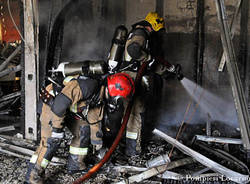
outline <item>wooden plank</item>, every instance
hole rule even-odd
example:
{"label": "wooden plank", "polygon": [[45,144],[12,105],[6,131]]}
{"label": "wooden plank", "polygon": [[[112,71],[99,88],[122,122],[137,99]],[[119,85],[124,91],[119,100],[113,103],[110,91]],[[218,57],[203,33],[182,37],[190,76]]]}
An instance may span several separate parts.
{"label": "wooden plank", "polygon": [[22,153],[22,154],[32,156],[34,153],[34,151],[28,149],[13,145],[9,144],[3,143],[0,142],[0,147],[4,148],[2,149],[14,150],[14,151]]}
{"label": "wooden plank", "polygon": [[38,55],[37,42],[36,44],[38,34],[37,31],[34,18],[34,12],[38,12],[37,11],[33,5],[35,0],[24,0],[23,3],[24,3],[23,8],[24,6],[24,34],[25,40],[24,61],[24,65],[25,73],[24,71],[25,81],[25,138],[33,140],[37,140],[37,117],[36,115],[37,109],[38,88],[37,81],[38,74],[37,69],[38,59]]}
{"label": "wooden plank", "polygon": [[25,147],[30,147],[34,148],[36,147],[36,143],[35,145],[34,141],[26,139],[16,138],[18,137],[4,135],[0,134],[0,139],[1,141],[11,143],[11,144],[20,146]]}
{"label": "wooden plank", "polygon": [[[24,148],[17,146],[9,144],[1,143],[0,144],[0,152],[2,152],[6,154],[21,158],[29,160],[31,156],[35,153],[33,150],[30,150],[26,148]],[[51,165],[64,165],[66,164],[65,160],[57,157],[53,157],[51,163]]]}
{"label": "wooden plank", "polygon": [[3,149],[0,147],[0,152],[13,156],[20,158],[22,158],[28,160],[31,158],[28,156],[21,155],[7,150]]}

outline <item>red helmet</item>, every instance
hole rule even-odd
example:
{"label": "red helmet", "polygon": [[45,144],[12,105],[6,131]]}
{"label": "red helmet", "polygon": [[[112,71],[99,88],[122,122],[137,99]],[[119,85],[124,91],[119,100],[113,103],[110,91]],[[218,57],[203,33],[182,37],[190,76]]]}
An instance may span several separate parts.
{"label": "red helmet", "polygon": [[133,80],[128,74],[124,73],[116,73],[116,74],[108,76],[107,81],[109,95],[112,97],[116,96],[120,96],[126,98],[131,97],[134,92],[134,82]]}

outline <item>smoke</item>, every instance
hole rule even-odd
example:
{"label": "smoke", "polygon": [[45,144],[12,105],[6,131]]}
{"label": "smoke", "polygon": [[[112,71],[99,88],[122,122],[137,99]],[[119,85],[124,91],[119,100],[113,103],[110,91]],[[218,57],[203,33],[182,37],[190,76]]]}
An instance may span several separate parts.
{"label": "smoke", "polygon": [[110,46],[111,41],[108,45],[103,42],[103,37],[99,33],[101,23],[98,25],[93,14],[92,6],[91,2],[87,1],[85,3],[81,3],[78,8],[74,11],[68,14],[66,18],[64,30],[63,52],[62,57],[62,61],[68,62],[75,62],[85,60],[95,60],[105,58],[100,53],[105,49],[103,44]]}
{"label": "smoke", "polygon": [[101,44],[97,42],[100,39],[96,38],[97,32],[97,28],[92,24],[88,22],[83,21],[82,19],[77,16],[74,16],[70,21],[66,23],[64,33],[63,53],[62,57],[62,61],[73,62],[80,61],[88,59],[99,59],[98,55],[98,49],[99,51]]}
{"label": "smoke", "polygon": [[[105,11],[111,11],[106,7],[102,7],[101,3],[97,1],[95,2],[100,5],[95,4],[91,1],[83,1],[76,10],[72,11],[66,18],[64,30],[64,35],[63,48],[62,61],[65,62],[69,61],[74,62],[85,60],[92,60],[107,59],[108,53],[112,43],[112,37],[114,33],[115,29],[119,24],[118,18],[114,22],[115,17],[122,13],[118,7],[113,7],[118,12],[106,12],[105,16],[103,16],[103,9],[108,9]],[[116,3],[112,3],[113,6]],[[117,15],[113,14],[117,13]]]}
{"label": "smoke", "polygon": [[208,119],[213,123],[213,129],[225,130],[225,132],[222,131],[224,136],[229,135],[235,134],[235,129],[231,127],[239,128],[236,111],[232,97],[230,92],[216,89],[217,94],[223,93],[223,97],[216,95],[205,89],[199,86],[193,82],[186,78],[185,78],[180,82],[176,80],[169,80],[165,81],[162,90],[161,95],[157,103],[157,108],[151,108],[151,114],[153,114],[153,119],[155,122],[155,127],[165,132],[171,136],[176,136],[179,127],[183,121],[188,124],[187,129],[182,136],[190,137],[193,133],[204,134],[203,130]]}
{"label": "smoke", "polygon": [[233,101],[233,99],[226,99],[218,96],[201,87],[190,80],[186,78],[184,78],[181,82],[184,87],[188,93],[194,99],[197,104],[198,102],[201,109],[205,114],[209,114],[213,120],[224,122],[233,126],[236,127],[238,126],[238,122],[237,118],[236,111]]}
{"label": "smoke", "polygon": [[[40,20],[40,28],[43,35],[42,39],[44,39],[49,28],[48,23],[51,17],[50,16],[51,14],[53,22],[54,22],[57,16],[64,10],[65,20],[63,38],[63,45],[62,52],[60,58],[60,62],[75,62],[85,60],[97,60],[102,59],[106,60],[108,55],[109,50],[111,46],[112,38],[116,27],[121,24],[125,24],[125,16],[126,12],[124,7],[126,1],[98,1],[100,0],[84,1],[79,0],[73,1],[69,0],[59,1],[53,1],[45,0],[41,2],[39,14]],[[46,59],[46,56],[42,56],[40,60]],[[41,49],[46,49],[45,45],[42,45]],[[71,8],[63,9],[67,6]],[[61,17],[64,19],[64,16]]]}

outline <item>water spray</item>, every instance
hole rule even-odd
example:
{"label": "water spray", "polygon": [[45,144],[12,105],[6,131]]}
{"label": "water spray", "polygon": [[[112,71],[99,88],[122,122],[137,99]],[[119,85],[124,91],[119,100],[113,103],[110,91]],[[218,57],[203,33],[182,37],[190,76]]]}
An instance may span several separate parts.
{"label": "water spray", "polygon": [[[229,122],[235,126],[235,121],[237,124],[237,120],[236,111],[233,105],[229,102],[228,102],[205,89],[188,79],[189,78],[184,77],[181,81],[181,83],[188,93],[195,101],[197,103],[199,103],[199,105],[203,111],[207,114],[208,113],[210,114],[212,119],[221,121],[229,123]],[[195,93],[194,91],[195,88]]]}

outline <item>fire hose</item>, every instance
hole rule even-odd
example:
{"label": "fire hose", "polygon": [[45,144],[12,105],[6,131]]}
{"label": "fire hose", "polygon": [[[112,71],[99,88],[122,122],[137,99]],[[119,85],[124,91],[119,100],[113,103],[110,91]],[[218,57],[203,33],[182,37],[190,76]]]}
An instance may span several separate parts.
{"label": "fire hose", "polygon": [[[120,129],[112,145],[101,161],[90,169],[87,173],[72,183],[74,184],[79,184],[88,179],[102,167],[108,160],[117,146],[122,136],[128,122],[129,118],[132,108],[135,96],[136,96],[136,90],[135,90],[135,94],[134,94],[132,99],[129,103],[126,109],[125,115],[124,115],[122,124]],[[150,61],[145,61],[141,66],[136,76],[135,83],[135,89],[138,89],[137,88],[138,84],[139,85],[145,70],[149,62]]]}

